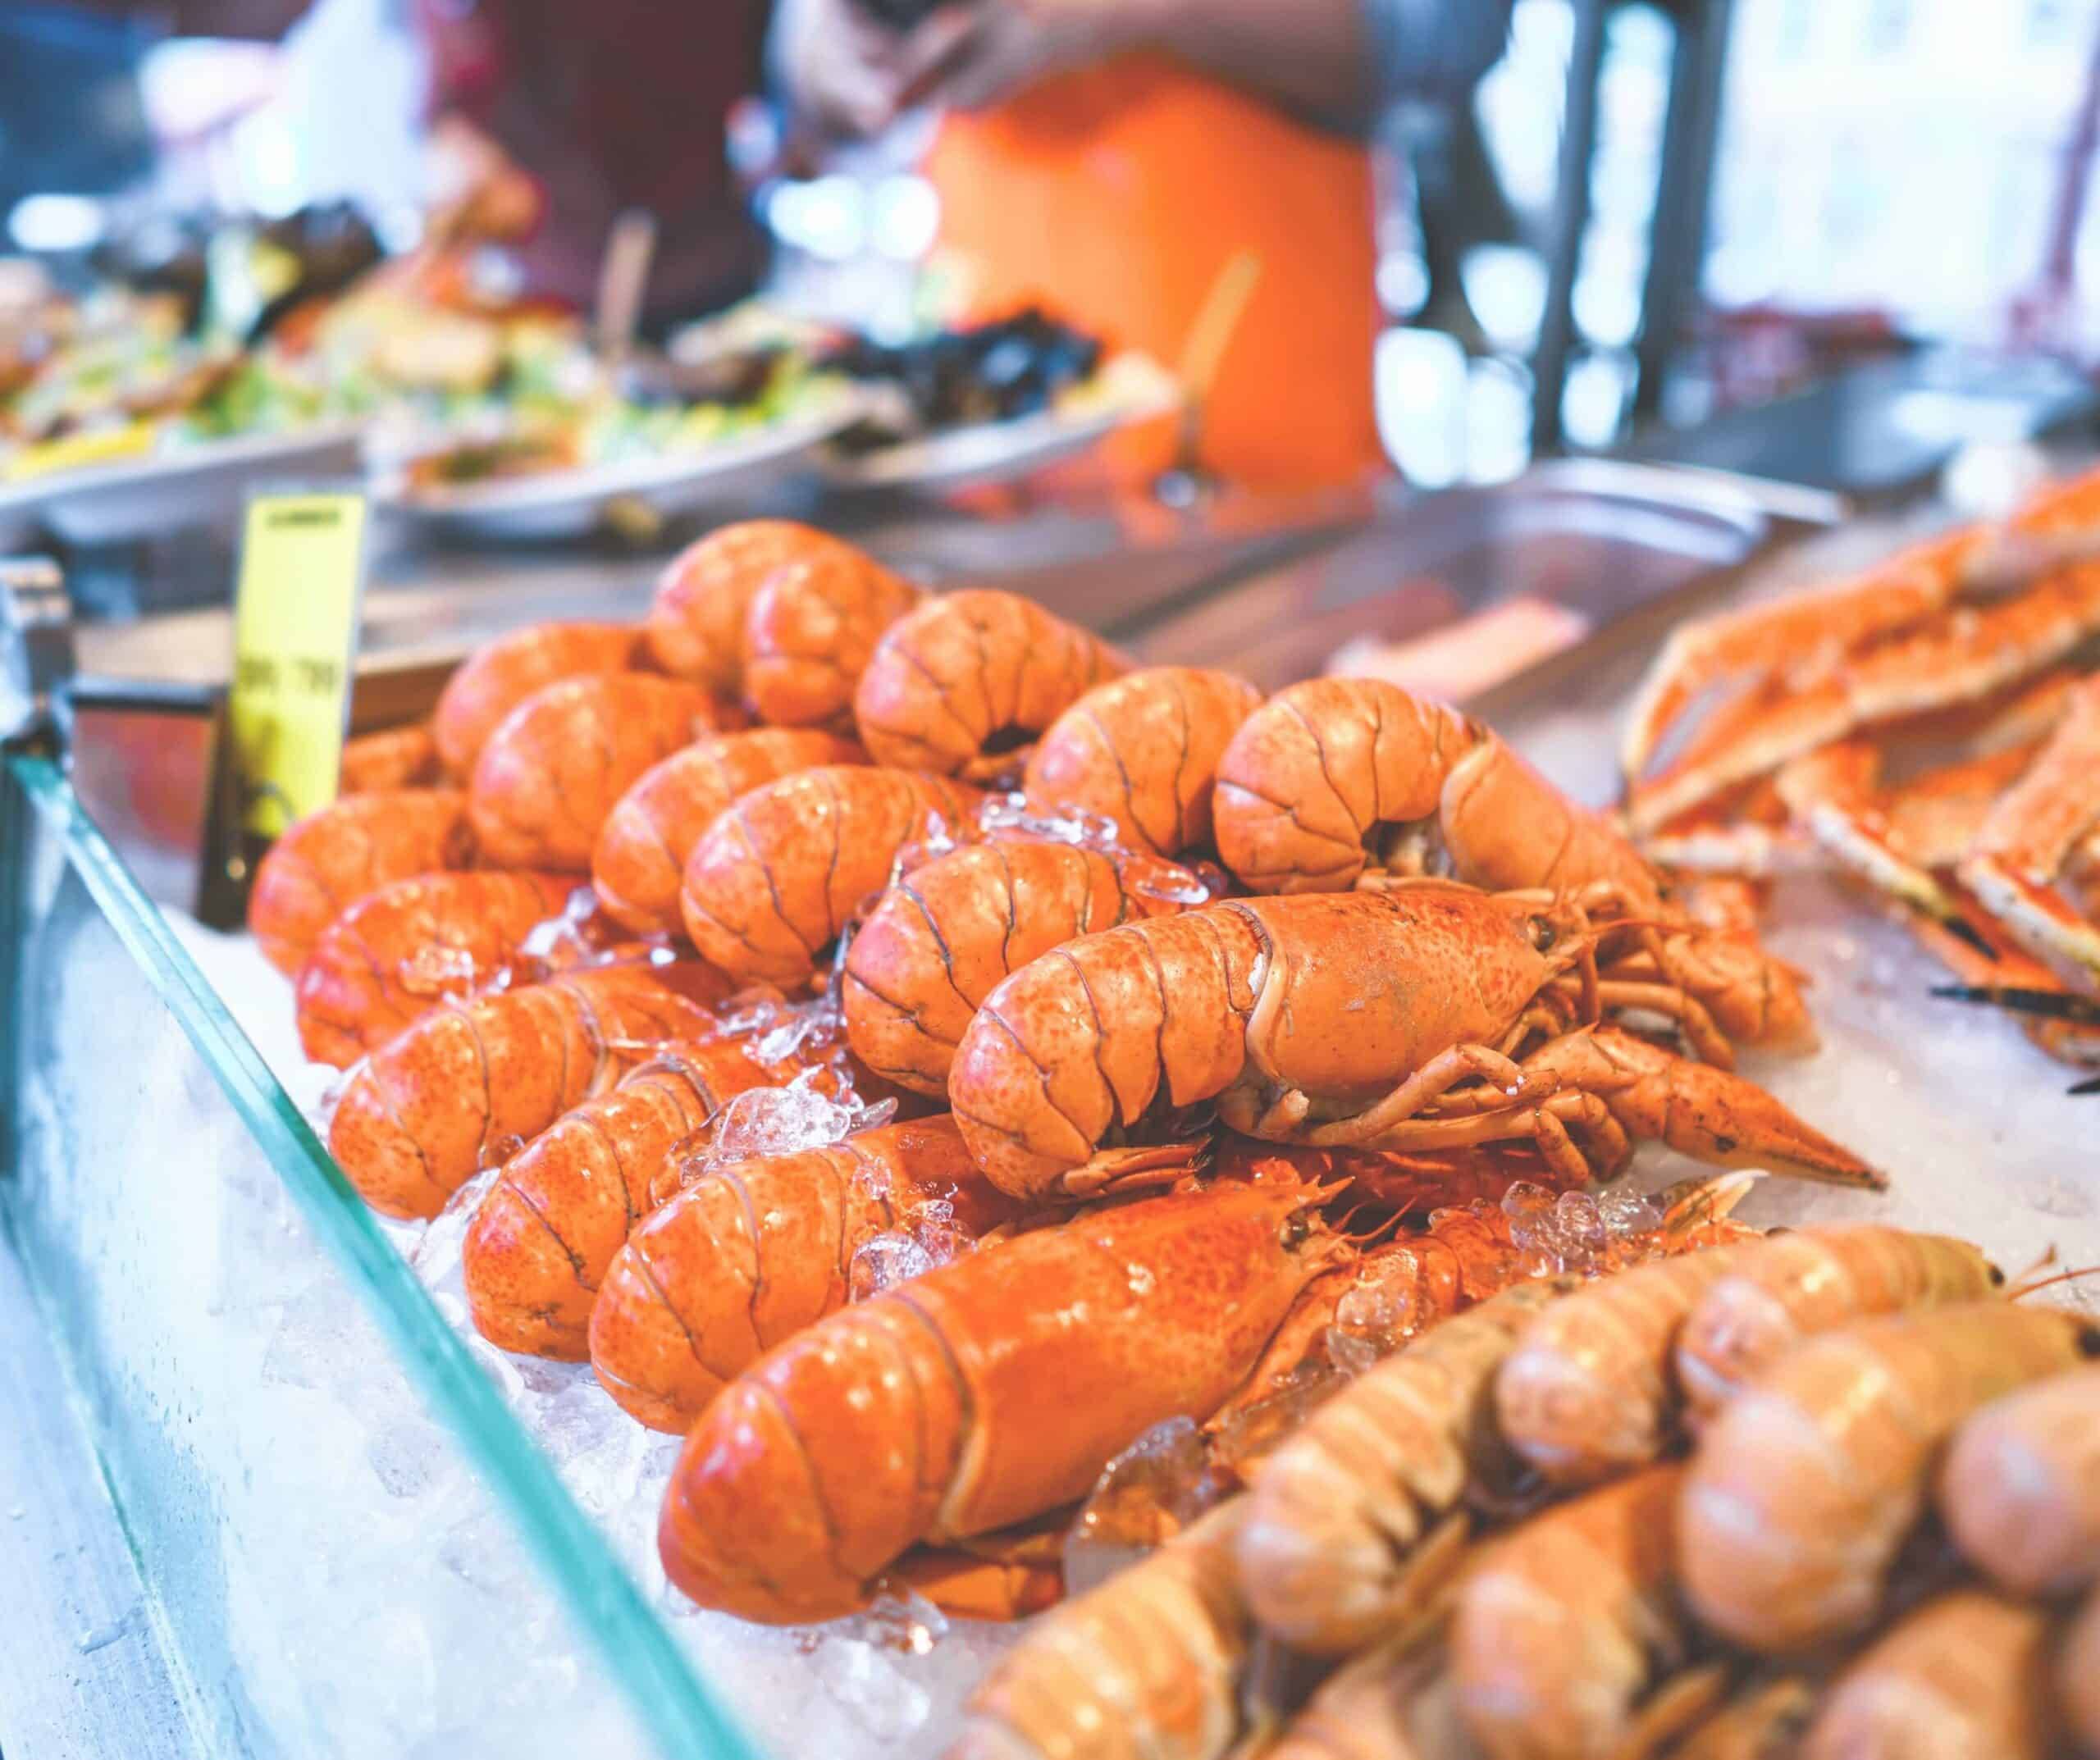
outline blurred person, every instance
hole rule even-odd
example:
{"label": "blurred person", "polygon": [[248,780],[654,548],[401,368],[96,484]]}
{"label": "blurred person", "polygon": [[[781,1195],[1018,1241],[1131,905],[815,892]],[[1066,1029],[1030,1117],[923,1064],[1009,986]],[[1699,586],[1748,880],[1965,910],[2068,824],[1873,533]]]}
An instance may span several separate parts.
{"label": "blurred person", "polygon": [[1063,317],[1174,364],[1207,300],[1243,262],[1254,277],[1202,410],[1201,462],[1220,474],[1260,486],[1343,481],[1385,465],[1375,421],[1372,355],[1379,328],[1368,134],[1388,104],[1404,97],[1459,103],[1503,51],[1511,0],[961,0],[905,24],[913,0],[782,0],[769,48],[777,82],[801,125],[837,138],[871,135],[921,105],[942,113],[924,171],[941,198],[940,247],[960,272],[970,318],[992,316],[1039,299]]}
{"label": "blurred person", "polygon": [[[755,290],[766,267],[766,242],[729,166],[726,120],[737,101],[760,89],[771,0],[707,0],[695,5],[640,0],[392,0],[399,20],[418,40],[427,68],[431,153],[443,185],[435,221],[441,234],[502,237],[514,247],[529,290],[588,308],[612,221],[630,208],[648,212],[658,224],[655,253],[644,303],[644,324],[654,331],[730,303]],[[308,11],[305,0],[171,0],[148,7],[75,0],[96,10],[135,11],[180,34],[278,39]]]}
{"label": "blurred person", "polygon": [[642,209],[657,221],[657,245],[644,311],[651,328],[730,304],[756,290],[765,268],[765,240],[729,166],[726,121],[737,101],[760,89],[769,0],[707,0],[695,5],[653,0],[406,0],[430,53],[433,105],[454,153],[482,152],[484,171],[475,187],[500,193],[509,166],[529,175],[538,196],[538,221],[518,248],[531,285],[585,308],[590,304],[609,225],[624,210]]}

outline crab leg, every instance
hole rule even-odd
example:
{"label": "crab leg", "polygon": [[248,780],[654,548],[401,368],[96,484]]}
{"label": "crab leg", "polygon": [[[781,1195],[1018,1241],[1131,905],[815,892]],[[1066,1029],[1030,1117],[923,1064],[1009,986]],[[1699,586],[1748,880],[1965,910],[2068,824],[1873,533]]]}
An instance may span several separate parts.
{"label": "crab leg", "polygon": [[[1787,808],[1768,776],[1725,791],[1640,840],[1639,847],[1650,859],[1673,870],[1767,879],[1784,873],[1812,871],[1818,866],[1812,844],[1789,822]],[[1726,750],[1726,741],[1716,741],[1710,750],[1716,755]]]}
{"label": "crab leg", "polygon": [[2060,727],[2020,781],[2002,796],[1979,832],[1972,852],[1957,865],[1961,879],[2020,946],[2074,985],[2100,993],[2100,928],[2075,910],[2056,887],[2070,857],[2100,822],[2100,676],[2076,691]]}
{"label": "crab leg", "polygon": [[1760,775],[1866,726],[1987,696],[2055,662],[2100,626],[2100,567],[2085,565],[2057,572],[2016,599],[1978,610],[1964,609],[1921,634],[1890,643],[1796,693],[1775,688],[1759,694],[1752,709],[1732,723],[1733,744],[1726,752],[1701,752],[1698,762],[1681,761],[1632,794],[1627,813],[1637,835],[1653,833],[1726,788]]}
{"label": "crab leg", "polygon": [[2020,997],[2060,997],[2064,1005],[2094,1005],[2066,990],[2050,971],[2010,942],[2002,926],[1978,912],[1970,924],[1990,951],[1980,954],[1970,941],[1949,934],[1941,924],[1907,913],[1901,920],[1919,942],[1969,987],[1960,1000],[1990,1000],[2018,1017],[2024,1033],[2044,1052],[2060,1061],[2079,1066],[2100,1065],[2100,1022],[2078,1018],[2075,1011],[2053,1013],[2054,1004],[2030,1004]]}
{"label": "crab leg", "polygon": [[1880,790],[1881,752],[1871,741],[1857,738],[1836,743],[1788,763],[1778,773],[1777,786],[1797,821],[1832,861],[1875,891],[1919,910],[1951,928],[1961,922],[1957,905],[1929,870],[1933,864],[1920,860],[1906,837],[1897,832]]}
{"label": "crab leg", "polygon": [[1621,764],[1629,784],[1642,774],[1668,731],[1699,694],[1726,681],[1769,677],[1791,659],[1838,659],[1847,648],[1917,622],[1944,607],[1961,586],[1962,563],[1978,540],[1973,529],[1964,529],[1900,553],[1847,581],[1796,590],[1769,602],[1687,622],[1673,630],[1636,695],[1622,736]]}
{"label": "crab leg", "polygon": [[1687,622],[1673,633],[1637,695],[1622,739],[1621,766],[1630,785],[1644,772],[1668,731],[1699,694],[1729,679],[1754,678],[1834,663],[1852,647],[1898,632],[1942,610],[1964,591],[2017,587],[2051,569],[2100,556],[2100,469],[2046,486],[2002,524],[1966,527],[1916,545],[1837,586],[1795,592],[1771,603]]}
{"label": "crab leg", "polygon": [[1710,822],[1701,818],[1669,827],[1639,841],[1641,851],[1660,866],[1689,875],[1762,881],[1788,873],[1815,871],[1814,844],[1788,827]]}

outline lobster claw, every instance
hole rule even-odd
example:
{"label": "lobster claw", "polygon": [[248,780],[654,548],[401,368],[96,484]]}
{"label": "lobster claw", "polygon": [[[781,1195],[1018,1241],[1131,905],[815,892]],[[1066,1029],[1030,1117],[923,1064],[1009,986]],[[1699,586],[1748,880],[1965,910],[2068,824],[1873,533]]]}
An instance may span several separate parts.
{"label": "lobster claw", "polygon": [[1828,1183],[1879,1190],[1887,1185],[1886,1176],[1809,1125],[1769,1093],[1731,1072],[1688,1060],[1632,1035],[1607,1027],[1573,1033],[1549,1042],[1523,1063],[1527,1075],[1552,1071],[1565,1087],[1596,1096],[1629,1134],[1664,1141],[1681,1152],[1715,1165],[1770,1170]]}

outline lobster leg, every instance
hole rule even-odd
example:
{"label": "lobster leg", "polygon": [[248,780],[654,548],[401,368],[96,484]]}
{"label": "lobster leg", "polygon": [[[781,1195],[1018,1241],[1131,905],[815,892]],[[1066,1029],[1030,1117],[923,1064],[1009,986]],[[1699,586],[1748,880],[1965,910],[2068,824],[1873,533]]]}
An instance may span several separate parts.
{"label": "lobster leg", "polygon": [[1815,1051],[1819,1040],[1801,994],[1803,980],[1792,969],[1758,946],[1752,937],[1734,930],[1702,928],[1654,933],[1655,947],[1625,958],[1613,958],[1603,968],[1605,978],[1664,983],[1698,1001],[1722,1036],[1783,1054],[1806,1055]]}
{"label": "lobster leg", "polygon": [[[1673,906],[1659,922],[1639,898],[1615,882],[1600,881],[1582,890],[1577,902],[1601,918],[1598,925],[1609,953],[1600,961],[1606,978],[1651,978],[1683,994],[1685,1005],[1662,1005],[1704,1061],[1732,1068],[1732,1039],[1804,1055],[1815,1050],[1818,1040],[1801,996],[1798,975],[1760,947],[1752,932],[1728,933],[1682,920]],[[1629,996],[1620,1005],[1641,1005]]]}
{"label": "lobster leg", "polygon": [[[1470,1148],[1518,1139],[1530,1139],[1560,1185],[1571,1188],[1618,1171],[1631,1148],[1625,1132],[1603,1101],[1593,1094],[1562,1091],[1534,1101],[1468,1106],[1441,1116],[1402,1119],[1390,1124],[1367,1141],[1358,1136],[1354,1119],[1314,1126],[1304,1133],[1304,1141],[1322,1147],[1344,1142],[1390,1151],[1429,1153]],[[1568,1128],[1572,1122],[1597,1137],[1604,1149],[1596,1164],[1575,1144]],[[1497,1100],[1495,1090],[1482,1091]],[[1453,1097],[1468,1101],[1471,1095]]]}
{"label": "lobster leg", "polygon": [[[1502,1052],[1485,1045],[1462,1043],[1431,1058],[1390,1094],[1352,1117],[1326,1128],[1315,1139],[1326,1145],[1366,1141],[1393,1121],[1413,1117],[1460,1081],[1477,1076],[1493,1085],[1489,1090],[1502,1105],[1533,1092],[1524,1069]],[[1309,1109],[1309,1097],[1294,1088],[1282,1094],[1258,1119],[1250,1134],[1266,1137],[1291,1131],[1304,1121]]]}
{"label": "lobster leg", "polygon": [[1732,1048],[1704,1005],[1676,985],[1606,977],[1597,986],[1598,1001],[1602,1007],[1633,1010],[1659,1014],[1673,1019],[1701,1061],[1722,1069],[1732,1069],[1734,1061]]}

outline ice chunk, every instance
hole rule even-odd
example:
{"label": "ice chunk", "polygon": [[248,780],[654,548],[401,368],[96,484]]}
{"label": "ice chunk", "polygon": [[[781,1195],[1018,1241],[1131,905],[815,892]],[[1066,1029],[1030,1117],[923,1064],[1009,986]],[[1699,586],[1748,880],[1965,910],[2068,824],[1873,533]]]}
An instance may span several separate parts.
{"label": "ice chunk", "polygon": [[[957,828],[951,828],[940,814],[929,814],[925,833],[921,838],[901,846],[893,857],[884,891],[917,869],[961,846],[964,837]],[[856,914],[863,914],[881,895],[879,891],[862,904]]]}
{"label": "ice chunk", "polygon": [[1429,1317],[1423,1311],[1424,1289],[1420,1261],[1413,1253],[1402,1249],[1370,1253],[1359,1265],[1354,1282],[1337,1302],[1330,1335],[1330,1350],[1336,1336],[1352,1341],[1358,1348],[1343,1353],[1362,1368],[1361,1352],[1368,1351],[1372,1361],[1398,1347],[1420,1330]]}
{"label": "ice chunk", "polygon": [[1080,1594],[1135,1561],[1193,1521],[1221,1495],[1223,1489],[1213,1475],[1209,1450],[1195,1422],[1180,1416],[1156,1425],[1108,1463],[1071,1526],[1063,1550],[1067,1594]]}
{"label": "ice chunk", "polygon": [[281,1387],[313,1388],[325,1384],[329,1363],[340,1359],[349,1340],[355,1336],[359,1316],[345,1311],[340,1288],[318,1282],[286,1304],[265,1349],[259,1370],[262,1382]]}
{"label": "ice chunk", "polygon": [[1553,1273],[1561,1269],[1563,1250],[1555,1193],[1533,1182],[1518,1180],[1504,1192],[1500,1207],[1507,1221],[1511,1244],[1529,1271]]}
{"label": "ice chunk", "polygon": [[[587,884],[573,887],[560,912],[536,923],[518,943],[514,982],[532,982],[552,968],[573,966],[600,960],[618,944],[631,951],[636,938],[604,913],[593,888]],[[651,944],[668,946],[667,938],[660,936],[643,938]]]}
{"label": "ice chunk", "polygon": [[853,1727],[879,1739],[895,1741],[923,1728],[931,1708],[931,1697],[909,1671],[899,1666],[893,1653],[864,1639],[821,1633],[809,1655],[808,1667],[823,1691],[846,1712]]}
{"label": "ice chunk", "polygon": [[1119,851],[1118,828],[1112,818],[1075,809],[1052,814],[1031,813],[1024,796],[1017,792],[991,796],[979,810],[979,824],[986,833],[1063,842],[1112,853]]}
{"label": "ice chunk", "polygon": [[1564,1270],[1586,1271],[1596,1269],[1609,1241],[1597,1198],[1578,1190],[1562,1192],[1554,1208],[1554,1231],[1559,1247]]}
{"label": "ice chunk", "polygon": [[799,1056],[810,1056],[842,1042],[844,1036],[843,1011],[839,996],[835,988],[829,986],[821,996],[787,1009],[774,1024],[752,1038],[750,1054],[760,1063],[779,1063]]}
{"label": "ice chunk", "polygon": [[919,1275],[941,1262],[911,1233],[894,1232],[879,1234],[862,1243],[851,1257],[849,1285],[852,1300],[860,1302]]}
{"label": "ice chunk", "polygon": [[1299,1428],[1315,1409],[1349,1379],[1376,1361],[1382,1353],[1361,1335],[1330,1331],[1326,1361],[1311,1361],[1301,1365],[1261,1398],[1234,1409],[1217,1427],[1212,1447],[1212,1465],[1244,1483],[1271,1452]]}
{"label": "ice chunk", "polygon": [[438,1215],[428,1223],[409,1254],[410,1262],[427,1288],[443,1288],[455,1279],[460,1264],[466,1233],[483,1198],[499,1179],[504,1161],[493,1161],[457,1189]]}
{"label": "ice chunk", "polygon": [[[1548,1274],[1562,1272],[1596,1273],[1602,1268],[1614,1238],[1598,1198],[1580,1190],[1556,1193],[1532,1182],[1518,1182],[1504,1192],[1501,1208],[1507,1220],[1511,1242],[1527,1274]],[[1636,1199],[1630,1208],[1622,1200],[1615,1203],[1614,1213],[1653,1214],[1652,1208]]]}
{"label": "ice chunk", "polygon": [[413,1498],[433,1488],[445,1468],[452,1448],[445,1435],[432,1424],[413,1420],[394,1424],[376,1434],[368,1449],[368,1459],[376,1476],[390,1497]]}
{"label": "ice chunk", "polygon": [[722,1004],[716,1016],[724,1037],[743,1041],[749,1055],[762,1063],[780,1062],[799,1055],[810,1056],[843,1042],[843,1015],[837,982],[833,982],[818,997],[793,1001],[772,987],[757,987],[738,993]]}
{"label": "ice chunk", "polygon": [[782,992],[769,985],[757,985],[737,992],[716,1006],[715,1018],[724,1036],[733,1038],[750,1038],[787,1017],[794,1006]]}
{"label": "ice chunk", "polygon": [[1187,866],[1143,857],[1127,860],[1122,871],[1125,882],[1130,893],[1163,903],[1193,908],[1206,905],[1226,896],[1230,887],[1230,879],[1217,864],[1206,862]]}
{"label": "ice chunk", "polygon": [[[851,1265],[849,1282],[851,1300],[863,1300],[959,1257],[975,1247],[975,1239],[955,1224],[953,1202],[943,1197],[923,1200],[909,1214],[906,1226],[874,1236],[857,1248]],[[862,1171],[856,1174],[855,1184],[878,1200],[888,1197],[877,1178]]]}
{"label": "ice chunk", "polygon": [[1622,1184],[1608,1188],[1597,1200],[1599,1215],[1606,1234],[1613,1242],[1623,1242],[1654,1233],[1663,1226],[1662,1210],[1638,1192]]}
{"label": "ice chunk", "polygon": [[706,1160],[710,1166],[726,1165],[751,1157],[785,1155],[825,1146],[842,1139],[855,1128],[860,1109],[838,1101],[802,1077],[783,1087],[749,1090],[733,1097],[721,1114]]}
{"label": "ice chunk", "polygon": [[938,1607],[913,1589],[892,1585],[883,1591],[865,1612],[850,1623],[852,1632],[879,1647],[900,1653],[924,1657],[950,1631],[949,1621]]}

